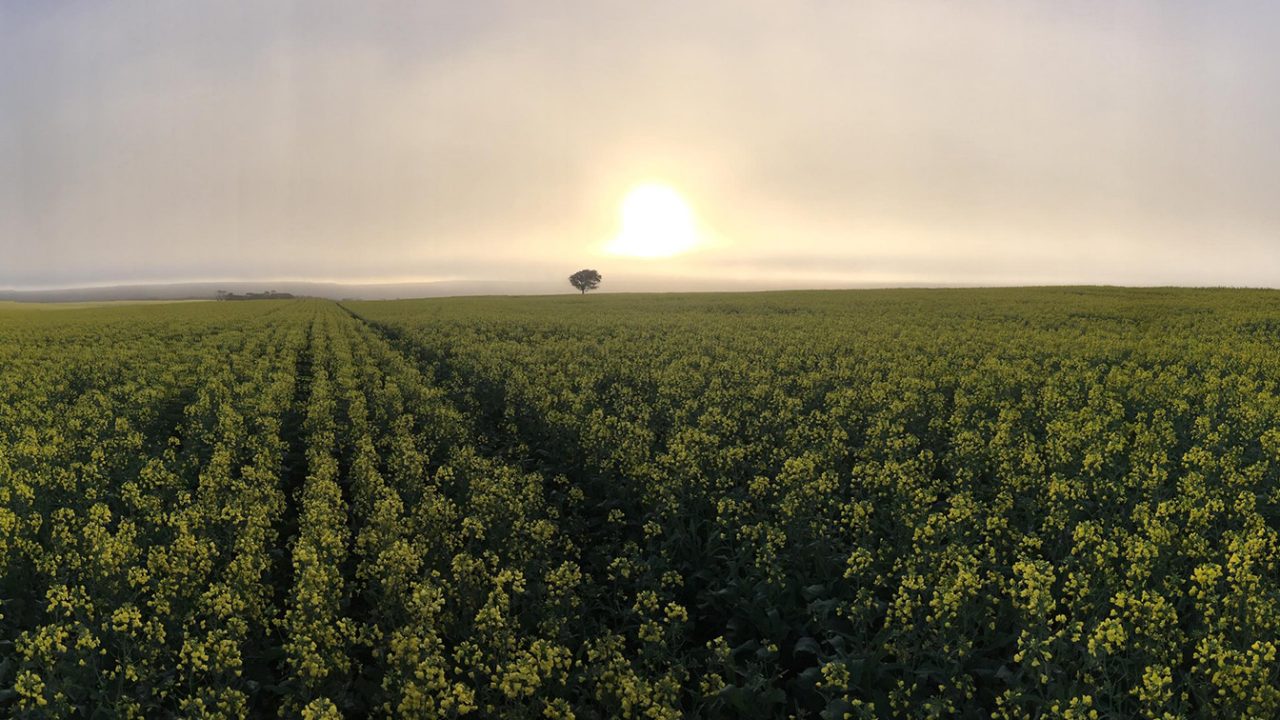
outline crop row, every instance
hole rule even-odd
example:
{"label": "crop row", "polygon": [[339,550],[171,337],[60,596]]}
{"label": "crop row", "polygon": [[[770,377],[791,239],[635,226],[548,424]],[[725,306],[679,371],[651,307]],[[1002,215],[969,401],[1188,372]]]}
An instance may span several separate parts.
{"label": "crop row", "polygon": [[[581,542],[583,583],[608,587],[583,610],[582,632],[610,638],[648,686],[646,695],[674,715],[930,717],[1274,717],[1280,710],[1280,584],[1277,580],[1277,531],[1280,527],[1280,360],[1268,321],[1278,304],[1273,292],[1018,290],[736,296],[514,300],[488,299],[350,305],[434,376],[484,439],[512,462],[567,480],[584,502],[564,515],[567,532]],[[625,703],[606,711],[641,716]]]}
{"label": "crop row", "polygon": [[1280,713],[1280,484],[1280,369],[1272,292],[1057,289],[410,301],[338,304],[314,300],[0,312],[0,714],[23,716],[396,717],[1272,717]]}

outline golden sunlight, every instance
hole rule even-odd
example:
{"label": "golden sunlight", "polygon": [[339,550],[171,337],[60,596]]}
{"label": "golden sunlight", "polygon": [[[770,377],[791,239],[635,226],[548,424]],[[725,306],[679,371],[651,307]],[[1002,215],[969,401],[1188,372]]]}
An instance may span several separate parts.
{"label": "golden sunlight", "polygon": [[692,209],[678,191],[666,185],[649,183],[636,186],[627,193],[621,204],[620,232],[607,247],[608,252],[615,255],[646,258],[660,258],[671,257],[693,249],[700,243]]}

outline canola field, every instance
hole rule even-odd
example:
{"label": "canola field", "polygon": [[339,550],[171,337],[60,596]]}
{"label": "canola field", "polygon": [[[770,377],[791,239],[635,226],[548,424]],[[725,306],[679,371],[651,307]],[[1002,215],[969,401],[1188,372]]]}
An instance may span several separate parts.
{"label": "canola field", "polygon": [[1280,292],[1233,290],[1048,288],[475,298],[337,303],[321,300],[125,305],[46,310],[0,306],[0,717],[927,718],[1280,718]]}

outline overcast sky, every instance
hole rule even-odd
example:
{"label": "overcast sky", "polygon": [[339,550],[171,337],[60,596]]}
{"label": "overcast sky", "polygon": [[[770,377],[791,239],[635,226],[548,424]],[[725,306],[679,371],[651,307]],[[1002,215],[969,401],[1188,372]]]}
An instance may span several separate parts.
{"label": "overcast sky", "polygon": [[[643,289],[653,278],[823,286],[869,283],[1071,283],[1280,285],[1280,2],[1028,2],[649,0],[642,2],[85,2],[0,2],[0,286],[20,288],[132,282],[239,279],[399,280],[454,279],[559,280],[580,267],[596,267],[619,289]],[[630,186],[663,181],[688,199],[707,244],[686,256],[656,260],[608,257],[600,249],[618,230],[618,204]]]}

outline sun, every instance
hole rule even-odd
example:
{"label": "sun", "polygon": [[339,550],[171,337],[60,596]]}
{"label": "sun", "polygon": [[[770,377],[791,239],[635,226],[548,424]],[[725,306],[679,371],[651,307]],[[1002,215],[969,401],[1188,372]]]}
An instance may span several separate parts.
{"label": "sun", "polygon": [[622,200],[620,212],[621,230],[606,248],[608,252],[615,255],[645,258],[663,258],[675,256],[695,248],[700,243],[693,211],[678,191],[664,184],[647,183],[633,187]]}

